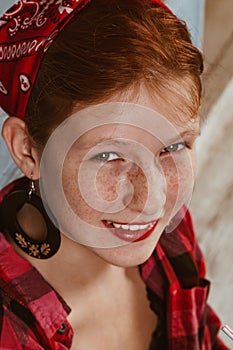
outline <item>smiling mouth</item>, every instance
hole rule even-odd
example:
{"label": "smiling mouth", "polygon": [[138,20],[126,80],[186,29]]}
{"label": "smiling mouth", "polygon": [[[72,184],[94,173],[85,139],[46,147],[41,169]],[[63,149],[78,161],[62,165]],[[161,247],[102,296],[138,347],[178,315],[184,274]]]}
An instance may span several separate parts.
{"label": "smiling mouth", "polygon": [[159,220],[154,221],[146,224],[122,224],[105,220],[103,222],[106,227],[111,230],[112,233],[119,238],[127,242],[137,242],[145,239],[151,235],[157,225],[159,221]]}

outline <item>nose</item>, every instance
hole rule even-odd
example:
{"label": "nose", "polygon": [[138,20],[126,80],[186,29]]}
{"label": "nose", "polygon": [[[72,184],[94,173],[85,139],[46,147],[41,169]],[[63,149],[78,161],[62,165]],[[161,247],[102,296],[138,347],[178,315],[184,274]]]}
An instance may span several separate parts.
{"label": "nose", "polygon": [[166,197],[166,183],[164,175],[162,170],[159,164],[154,161],[150,161],[152,162],[140,165],[133,164],[127,174],[127,178],[130,182],[133,189],[133,193],[128,186],[129,191],[126,191],[124,195],[123,200],[125,206],[132,211],[136,212],[150,216],[156,217],[157,214],[162,212],[165,205]]}

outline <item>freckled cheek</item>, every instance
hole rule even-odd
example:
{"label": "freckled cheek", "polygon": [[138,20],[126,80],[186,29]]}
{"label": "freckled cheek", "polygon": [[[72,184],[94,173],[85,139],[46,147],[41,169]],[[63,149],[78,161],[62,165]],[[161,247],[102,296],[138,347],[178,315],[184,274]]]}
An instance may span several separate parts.
{"label": "freckled cheek", "polygon": [[102,167],[98,172],[96,179],[96,187],[98,195],[102,198],[107,201],[112,201],[116,200],[123,191],[124,197],[127,198],[127,193],[131,198],[131,195],[140,197],[140,201],[146,201],[148,193],[147,179],[141,168],[140,169],[137,165],[132,163],[125,165],[116,164],[110,164]]}
{"label": "freckled cheek", "polygon": [[[88,207],[82,194],[80,190],[80,184],[78,180],[78,175],[80,170],[80,166],[81,160],[76,158],[70,151],[65,159],[62,171],[62,184],[65,197],[72,211],[77,214],[83,219],[83,211],[86,211]],[[84,183],[83,186],[87,186]]]}
{"label": "freckled cheek", "polygon": [[[77,171],[73,169],[69,170],[67,167],[63,172],[62,183],[65,196],[69,206],[72,211],[83,221],[89,224],[96,224],[100,219],[101,213],[96,210],[94,205],[92,206],[88,204],[80,189],[80,185],[77,180]],[[87,186],[86,182],[85,184],[81,184],[82,187],[90,186],[89,182]]]}
{"label": "freckled cheek", "polygon": [[98,195],[104,200],[109,201],[113,201],[117,199],[118,197],[118,187],[120,183],[123,179],[122,174],[122,170],[123,170],[121,166],[117,166],[105,165],[101,167],[96,175],[95,182]]}
{"label": "freckled cheek", "polygon": [[166,181],[167,189],[167,199],[170,203],[181,202],[185,202],[190,196],[192,192],[194,181],[194,172],[193,163],[191,158],[187,159],[183,159],[177,157],[176,160],[169,158],[165,159],[161,162]]}

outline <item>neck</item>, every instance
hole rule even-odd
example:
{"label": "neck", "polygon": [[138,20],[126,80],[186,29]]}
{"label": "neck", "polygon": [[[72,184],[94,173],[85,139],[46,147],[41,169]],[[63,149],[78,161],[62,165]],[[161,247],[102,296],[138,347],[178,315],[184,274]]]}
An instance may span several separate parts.
{"label": "neck", "polygon": [[[93,326],[99,323],[99,314],[105,320],[112,320],[119,312],[123,314],[126,313],[128,316],[124,323],[128,324],[136,311],[132,314],[132,310],[137,310],[140,316],[149,311],[150,319],[154,317],[149,309],[145,286],[144,283],[140,277],[138,267],[119,267],[106,262],[88,248],[76,243],[62,235],[61,238],[61,246],[58,252],[51,258],[47,260],[38,260],[25,255],[24,253],[20,253],[17,247],[16,248],[19,254],[23,255],[42,275],[47,281],[61,296],[71,308],[72,311],[68,319],[74,330],[79,329],[85,329],[87,325]],[[153,330],[155,325],[153,321]]]}
{"label": "neck", "polygon": [[40,260],[30,257],[25,254],[20,252],[21,255],[32,264],[61,296],[66,300],[70,299],[74,294],[76,298],[78,293],[83,293],[96,287],[101,285],[103,286],[110,285],[112,289],[114,286],[113,282],[116,284],[125,279],[133,279],[134,273],[139,273],[137,268],[126,268],[115,266],[106,262],[88,248],[73,241],[63,235],[61,237],[61,246],[58,252],[51,258],[47,260]]}

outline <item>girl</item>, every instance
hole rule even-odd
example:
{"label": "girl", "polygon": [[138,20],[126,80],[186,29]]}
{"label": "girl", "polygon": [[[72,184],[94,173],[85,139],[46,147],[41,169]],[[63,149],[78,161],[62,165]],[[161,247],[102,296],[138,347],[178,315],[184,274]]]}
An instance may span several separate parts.
{"label": "girl", "polygon": [[102,349],[150,350],[155,349],[227,349],[217,337],[220,321],[207,304],[209,283],[205,278],[204,261],[195,239],[191,218],[185,206],[192,192],[194,168],[194,142],[199,133],[199,110],[201,94],[200,76],[203,68],[202,55],[192,44],[185,25],[159,0],[119,0],[29,1],[21,0],[1,17],[0,70],[0,82],[1,106],[10,116],[4,124],[2,133],[13,159],[25,177],[10,184],[1,192],[1,234],[0,239],[1,349]]}

